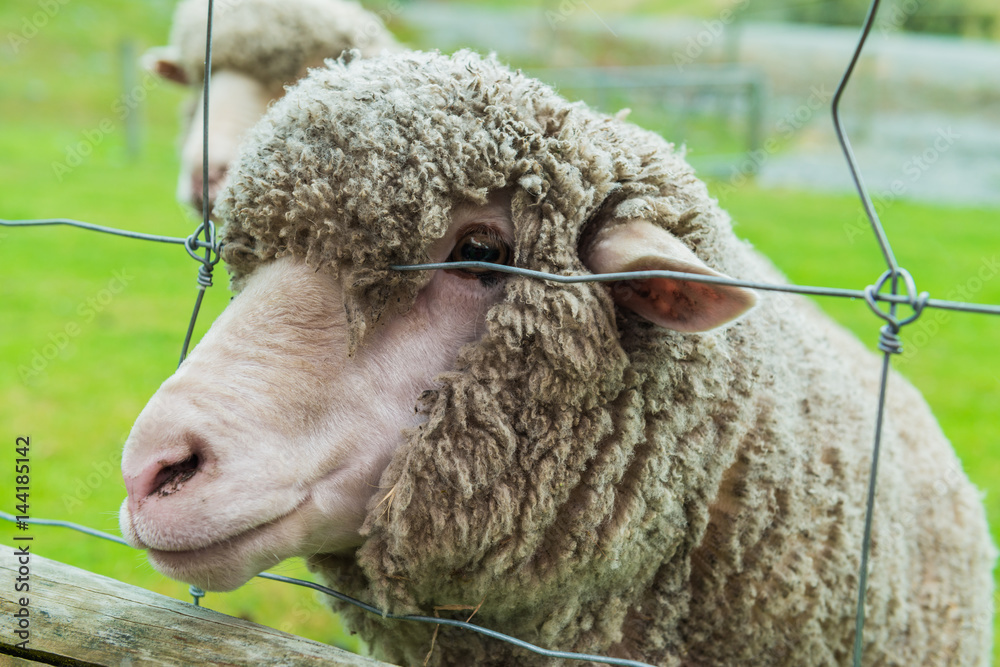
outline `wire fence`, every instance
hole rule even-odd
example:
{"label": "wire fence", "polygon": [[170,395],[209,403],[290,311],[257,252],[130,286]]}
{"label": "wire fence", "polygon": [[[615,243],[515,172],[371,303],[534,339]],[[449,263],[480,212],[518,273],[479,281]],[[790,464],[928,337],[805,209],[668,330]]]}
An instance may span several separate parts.
{"label": "wire fence", "polygon": [[[386,619],[424,623],[457,627],[515,645],[533,653],[552,658],[596,662],[625,667],[654,667],[646,663],[626,659],[546,649],[508,635],[464,621],[419,615],[404,615],[390,613],[352,597],[316,583],[266,572],[256,575],[257,577],[312,589]],[[19,517],[0,510],[0,519],[19,524],[29,524],[59,527],[69,529],[126,546],[130,546],[124,539],[95,529],[68,521]],[[206,593],[197,587],[191,586],[189,591],[193,598],[193,603],[197,606]]]}
{"label": "wire fence", "polygon": [[[751,289],[827,297],[863,299],[875,315],[886,323],[880,329],[878,348],[882,351],[880,384],[870,472],[865,505],[865,521],[859,561],[853,666],[860,667],[861,663],[872,524],[884,414],[891,357],[903,351],[899,335],[904,327],[916,321],[927,308],[1000,316],[1000,306],[929,298],[928,292],[918,292],[913,276],[899,264],[866,187],[840,116],[840,103],[878,14],[880,0],[872,0],[862,27],[859,39],[831,102],[833,124],[856,189],[887,268],[874,283],[862,290],[756,282],[670,271],[642,271],[596,275],[560,275],[483,262],[456,262],[390,266],[395,271],[418,271],[442,269],[484,269],[564,284],[662,278],[744,287]],[[203,174],[202,221],[192,234],[185,238],[140,233],[64,218],[25,220],[0,220],[0,225],[14,227],[64,225],[146,241],[183,245],[190,256],[199,262],[197,296],[182,346],[180,362],[186,357],[205,291],[212,283],[212,271],[220,258],[221,247],[214,224],[210,219],[208,152],[208,126],[205,122],[203,133]],[[546,657],[637,667],[652,667],[639,661],[549,650],[466,621],[415,615],[396,615],[313,582],[262,572],[259,577],[310,588],[388,619],[453,626],[494,638]],[[24,525],[31,524],[65,527],[128,546],[124,539],[67,521],[31,518],[0,512],[0,519]],[[204,117],[208,118],[211,64],[213,0],[209,0],[203,97]],[[190,591],[195,606],[206,593],[192,585]],[[901,306],[908,308],[908,314],[900,315]]]}

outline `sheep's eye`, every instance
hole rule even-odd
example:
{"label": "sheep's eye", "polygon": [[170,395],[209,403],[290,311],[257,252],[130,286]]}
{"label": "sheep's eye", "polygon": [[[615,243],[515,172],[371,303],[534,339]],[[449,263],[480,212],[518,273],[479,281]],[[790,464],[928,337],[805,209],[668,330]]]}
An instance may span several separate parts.
{"label": "sheep's eye", "polygon": [[[499,264],[507,264],[510,256],[510,248],[496,232],[488,229],[476,229],[467,233],[459,239],[451,253],[448,261],[475,261]],[[489,273],[487,269],[474,268],[462,269],[471,273],[480,274]]]}

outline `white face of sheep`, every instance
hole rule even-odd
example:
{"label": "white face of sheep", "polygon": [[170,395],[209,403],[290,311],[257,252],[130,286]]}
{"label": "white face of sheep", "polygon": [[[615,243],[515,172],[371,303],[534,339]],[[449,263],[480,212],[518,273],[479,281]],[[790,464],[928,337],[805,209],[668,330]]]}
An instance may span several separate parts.
{"label": "white face of sheep", "polygon": [[[285,94],[281,86],[268,87],[250,76],[239,72],[221,70],[212,73],[210,80],[210,102],[208,122],[208,197],[210,210],[218,194],[225,185],[229,166],[236,156],[239,145],[249,130],[264,114],[269,104]],[[200,212],[203,206],[204,142],[204,92],[199,84],[195,102],[182,134],[180,156],[181,165],[176,190],[177,201],[190,205]],[[177,63],[169,58],[171,50],[167,47],[150,51],[146,58],[147,67],[163,78],[187,86],[194,86]]]}
{"label": "white face of sheep", "polygon": [[[154,567],[166,575],[212,590],[229,590],[288,557],[349,551],[362,542],[359,532],[369,506],[387,493],[379,487],[381,473],[405,439],[402,431],[422,421],[415,407],[422,392],[435,387],[435,377],[454,368],[460,348],[479,339],[484,330],[487,311],[503,298],[503,274],[437,270],[407,312],[368,335],[353,356],[348,356],[347,321],[337,281],[291,256],[260,266],[177,372],[162,385],[139,417],[125,445],[122,467],[128,495],[119,512],[122,532],[132,545],[146,549]],[[754,294],[741,289],[661,279],[614,284],[610,289],[618,303],[663,326],[684,331],[702,331],[724,324],[753,306]],[[583,261],[595,274],[653,268],[717,275],[667,232],[647,222],[628,222],[599,233]],[[496,196],[488,207],[458,207],[448,233],[429,249],[433,261],[475,259],[507,263],[514,236],[509,201]]]}

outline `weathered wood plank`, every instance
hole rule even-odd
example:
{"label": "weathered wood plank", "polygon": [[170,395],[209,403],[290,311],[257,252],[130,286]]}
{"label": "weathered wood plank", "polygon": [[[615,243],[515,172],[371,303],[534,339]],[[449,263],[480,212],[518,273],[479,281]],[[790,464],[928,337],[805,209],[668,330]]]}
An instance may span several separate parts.
{"label": "weathered wood plank", "polygon": [[43,664],[49,664],[47,663],[41,663],[36,661],[19,658],[14,656],[4,655],[0,651],[0,664],[4,667],[38,667]]}
{"label": "weathered wood plank", "polygon": [[[0,558],[0,663],[30,667],[40,663],[77,666],[92,665],[248,665],[386,667],[384,663],[261,625],[199,607],[55,561],[30,554],[30,592],[16,593],[13,585],[18,566],[9,555]],[[26,652],[15,647],[20,639],[14,634],[18,620],[12,615],[21,607],[16,601],[23,596],[29,597],[30,639]],[[1,546],[7,555],[14,551],[14,547]]]}

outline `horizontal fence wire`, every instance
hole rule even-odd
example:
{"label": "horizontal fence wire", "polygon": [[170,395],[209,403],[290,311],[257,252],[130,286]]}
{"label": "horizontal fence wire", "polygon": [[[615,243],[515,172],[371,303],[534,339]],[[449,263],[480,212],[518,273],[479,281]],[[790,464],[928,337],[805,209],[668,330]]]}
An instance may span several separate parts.
{"label": "horizontal fence wire", "polygon": [[[920,295],[886,294],[872,291],[871,287],[862,290],[763,282],[743,280],[726,277],[662,270],[649,270],[599,274],[562,275],[512,266],[484,262],[462,261],[458,262],[430,263],[409,265],[391,265],[390,269],[404,271],[450,269],[476,269],[517,275],[564,284],[596,282],[611,282],[660,278],[747,288],[758,290],[791,293],[805,295],[857,299],[916,306]],[[1000,315],[1000,305],[970,303],[927,298],[924,302],[926,307],[974,313]]]}
{"label": "horizontal fence wire", "polygon": [[[455,627],[476,633],[505,642],[545,657],[579,661],[588,661],[623,667],[655,667],[648,663],[627,659],[547,649],[499,632],[469,622],[421,615],[394,614],[317,583],[276,574],[265,572],[259,573],[256,577],[294,585],[312,589],[386,619]],[[92,536],[132,548],[123,538],[72,522],[60,520],[19,517],[0,510],[0,519],[17,524],[30,524],[66,528]]]}
{"label": "horizontal fence wire", "polygon": [[10,220],[0,219],[0,226],[19,227],[53,226],[60,225],[70,226],[84,229],[133,239],[189,246],[193,245],[199,248],[212,248],[214,244],[196,239],[197,233],[191,237],[184,238],[150,234],[126,230],[65,218],[51,218],[49,219]]}
{"label": "horizontal fence wire", "polygon": [[[747,288],[763,291],[782,292],[813,296],[846,298],[915,306],[918,298],[909,294],[886,294],[878,292],[870,293],[870,289],[851,289],[742,280],[727,277],[663,270],[650,270],[597,274],[581,274],[563,275],[519,267],[482,262],[463,261],[459,262],[427,263],[408,265],[390,265],[390,270],[407,271],[449,269],[482,269],[565,284],[596,282],[610,282],[659,278]],[[0,226],[17,227],[21,226],[66,225],[135,239],[184,245],[189,248],[212,249],[215,258],[221,253],[222,243],[198,240],[196,236],[202,232],[202,226],[198,227],[193,235],[187,238],[152,235],[67,219],[10,220],[0,219]],[[1000,315],[1000,305],[974,303],[928,298],[924,307],[972,313]]]}
{"label": "horizontal fence wire", "polygon": [[[879,348],[883,352],[875,434],[866,505],[865,524],[860,556],[853,666],[860,667],[863,648],[864,608],[881,435],[891,355],[902,351],[898,336],[904,326],[915,321],[926,307],[979,314],[1000,315],[1000,305],[982,304],[933,299],[925,292],[917,294],[913,277],[899,266],[863,181],[849,140],[840,118],[840,101],[862,52],[878,11],[880,0],[872,0],[856,47],[831,103],[834,127],[862,204],[888,268],[875,283],[862,290],[769,283],[672,271],[640,271],[593,275],[562,275],[482,262],[455,262],[389,266],[391,270],[406,271],[449,269],[482,269],[563,284],[641,280],[660,278],[815,296],[864,300],[873,312],[887,323],[882,327]],[[0,225],[14,227],[65,225],[142,240],[184,245],[189,254],[201,263],[198,279],[199,290],[182,348],[181,363],[186,356],[205,290],[212,285],[211,273],[221,256],[221,245],[209,214],[208,157],[208,129],[206,121],[203,125],[203,173],[202,222],[190,237],[180,238],[134,232],[63,218],[24,220],[0,220]],[[415,615],[395,615],[318,584],[262,572],[259,577],[311,588],[385,618],[458,627],[503,641],[547,657],[637,667],[651,667],[637,661],[549,650],[468,622]],[[203,118],[208,119],[213,3],[209,0],[203,103]],[[60,520],[28,519],[24,523],[65,527],[128,546],[123,539],[80,525]],[[907,318],[897,319],[897,310],[902,304],[914,311]],[[196,605],[205,592],[192,586],[190,590]],[[0,511],[0,518],[9,521],[20,521],[14,516]],[[888,313],[878,306],[879,302],[888,304]],[[888,283],[891,293],[880,292]],[[905,289],[904,295],[899,293],[900,282]]]}
{"label": "horizontal fence wire", "polygon": [[[0,226],[11,227],[31,227],[64,225],[137,240],[183,245],[190,256],[201,263],[197,280],[199,288],[192,314],[182,346],[179,365],[186,357],[203,299],[205,289],[212,286],[212,271],[221,258],[221,245],[217,239],[214,222],[208,220],[197,227],[191,235],[185,238],[150,234],[121,229],[65,218],[51,218],[47,219],[9,220],[0,219]],[[198,257],[197,250],[204,250],[204,257]],[[204,230],[205,240],[197,238]]]}

